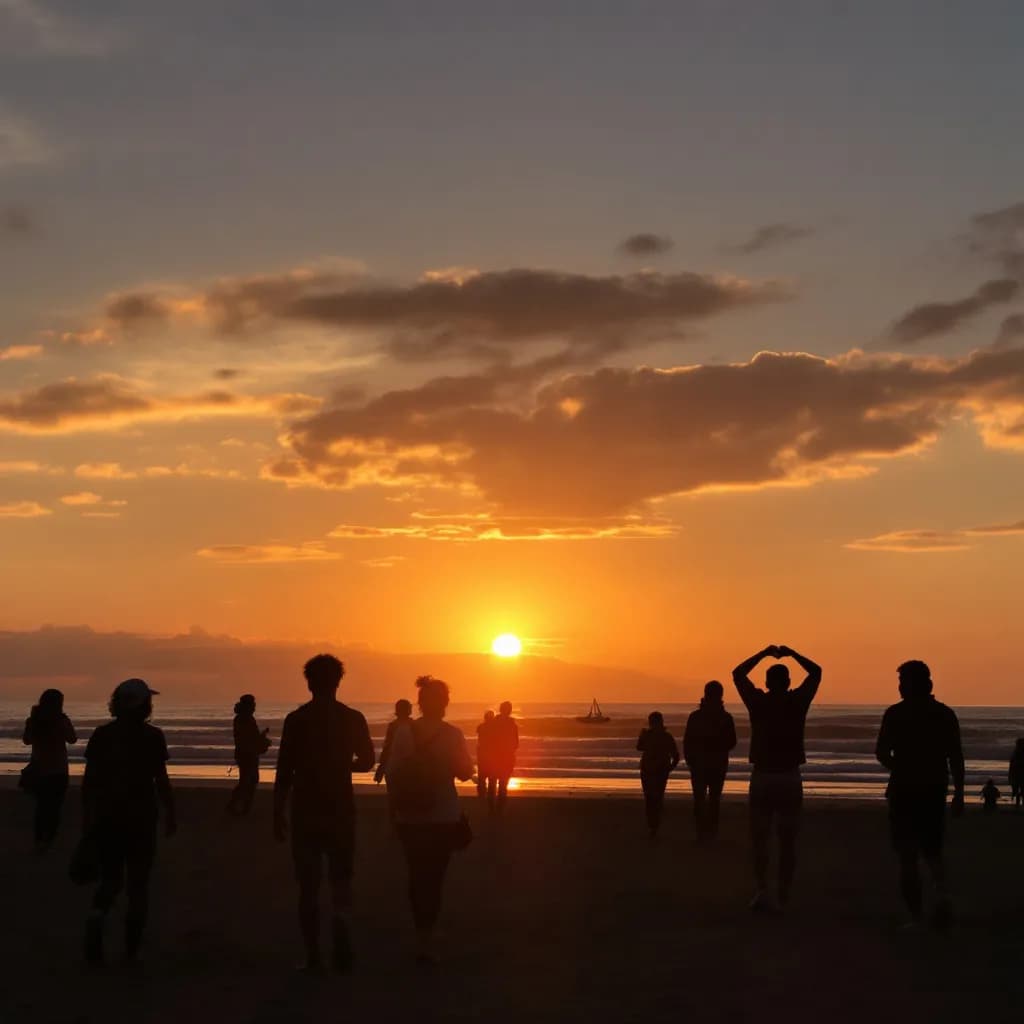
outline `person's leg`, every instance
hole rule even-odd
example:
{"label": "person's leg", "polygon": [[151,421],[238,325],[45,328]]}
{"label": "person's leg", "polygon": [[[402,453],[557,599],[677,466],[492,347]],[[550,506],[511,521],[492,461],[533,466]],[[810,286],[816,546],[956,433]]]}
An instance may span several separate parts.
{"label": "person's leg", "polygon": [[691,772],[691,785],[693,793],[693,813],[696,829],[697,839],[703,838],[706,830],[707,808],[707,781],[703,772],[694,768]]}
{"label": "person's leg", "polygon": [[706,833],[709,838],[715,838],[718,833],[719,826],[721,797],[724,786],[725,776],[721,771],[709,774],[707,785]]}
{"label": "person's leg", "polygon": [[337,827],[328,849],[328,869],[331,886],[332,910],[332,942],[333,964],[336,970],[347,971],[351,969],[354,959],[351,935],[352,927],[352,882],[354,866],[354,818]]}
{"label": "person's leg", "polygon": [[938,927],[946,927],[952,922],[952,905],[949,892],[944,856],[946,793],[931,794],[920,802],[918,831],[921,853],[929,871],[935,896],[933,923]]}
{"label": "person's leg", "polygon": [[507,801],[508,789],[510,778],[510,774],[503,771],[499,777],[498,783],[497,804],[497,809],[500,813],[504,808]]}
{"label": "person's leg", "polygon": [[130,961],[137,958],[148,914],[149,894],[149,884],[156,846],[155,823],[138,828],[126,837],[125,854],[126,881],[125,958]]}
{"label": "person's leg", "polygon": [[496,808],[497,792],[497,777],[492,773],[487,780],[487,795],[488,809],[493,814]]}
{"label": "person's leg", "polygon": [[774,814],[770,794],[764,779],[755,770],[751,776],[749,792],[749,807],[753,868],[756,890],[753,906],[756,910],[763,905],[767,897],[767,877],[769,861],[769,846]]}
{"label": "person's leg", "polygon": [[95,965],[102,964],[104,959],[103,946],[103,935],[106,918],[123,885],[125,861],[125,844],[122,830],[111,823],[101,823],[97,828],[97,841],[100,876],[86,924],[84,948],[86,962]]}
{"label": "person's leg", "polygon": [[784,905],[788,902],[791,891],[797,863],[797,853],[796,849],[802,810],[802,781],[798,771],[791,777],[779,780],[778,815],[779,851],[779,901]]}
{"label": "person's leg", "polygon": [[35,792],[36,803],[35,812],[34,831],[37,851],[43,851],[51,845],[56,835],[59,823],[61,809],[67,788],[67,776],[45,776],[38,781]]}
{"label": "person's leg", "polygon": [[644,808],[646,825],[652,836],[655,834],[656,830],[654,807],[654,798],[655,782],[652,775],[641,773],[641,784],[644,801]]}
{"label": "person's leg", "polygon": [[240,815],[246,815],[250,812],[259,781],[259,761],[255,758],[240,765],[240,779],[239,786],[240,794],[238,810]]}
{"label": "person's leg", "polygon": [[292,827],[292,850],[296,881],[299,889],[298,900],[298,916],[308,968],[317,968],[321,965],[320,944],[319,895],[321,876],[322,845],[321,837],[313,833],[298,830]]}
{"label": "person's leg", "polygon": [[434,960],[433,935],[440,911],[443,883],[452,850],[451,835],[447,826],[431,825],[405,826],[403,833],[403,843],[409,869],[409,892],[415,928],[417,933],[418,957],[421,961]]}

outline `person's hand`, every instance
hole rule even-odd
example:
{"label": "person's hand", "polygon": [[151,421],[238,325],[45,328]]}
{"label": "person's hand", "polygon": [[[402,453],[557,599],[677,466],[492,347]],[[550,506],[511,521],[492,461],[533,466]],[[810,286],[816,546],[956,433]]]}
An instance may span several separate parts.
{"label": "person's hand", "polygon": [[790,647],[786,645],[778,645],[776,648],[776,657],[780,658],[787,657],[793,657],[795,654],[794,650]]}
{"label": "person's hand", "polygon": [[273,827],[273,834],[276,841],[283,842],[287,839],[288,828],[286,819],[282,816],[275,816]]}
{"label": "person's hand", "polygon": [[776,658],[780,657],[780,648],[776,645],[768,645],[762,652],[763,656]]}
{"label": "person's hand", "polygon": [[177,833],[177,823],[175,818],[169,817],[165,820],[164,831],[165,838],[171,838]]}
{"label": "person's hand", "polygon": [[963,815],[965,807],[964,793],[955,793],[951,802],[951,815],[956,818],[960,817]]}

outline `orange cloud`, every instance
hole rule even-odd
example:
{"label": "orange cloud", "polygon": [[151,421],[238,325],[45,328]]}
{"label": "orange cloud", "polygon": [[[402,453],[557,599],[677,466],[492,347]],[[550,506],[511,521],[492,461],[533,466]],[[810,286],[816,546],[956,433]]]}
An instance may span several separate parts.
{"label": "orange cloud", "polygon": [[102,496],[93,492],[83,491],[64,495],[59,499],[63,504],[71,506],[80,506],[101,504],[103,500]]}
{"label": "orange cloud", "polygon": [[306,542],[298,545],[273,543],[260,545],[244,545],[240,544],[216,545],[203,548],[197,552],[198,556],[225,565],[262,565],[304,562],[333,561],[343,557],[340,553],[326,549],[321,542]]}
{"label": "orange cloud", "polygon": [[53,514],[51,510],[34,501],[18,501],[0,504],[0,518],[36,518]]}
{"label": "orange cloud", "polygon": [[43,351],[43,346],[39,345],[12,345],[0,350],[0,361],[4,361],[27,360],[39,357]]}

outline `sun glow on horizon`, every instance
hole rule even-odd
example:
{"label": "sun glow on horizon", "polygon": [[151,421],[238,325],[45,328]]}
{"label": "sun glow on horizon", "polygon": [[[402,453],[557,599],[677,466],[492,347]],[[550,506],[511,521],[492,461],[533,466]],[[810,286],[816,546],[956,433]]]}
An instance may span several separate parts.
{"label": "sun glow on horizon", "polygon": [[513,658],[519,656],[522,651],[522,643],[518,637],[511,633],[504,633],[494,638],[491,645],[491,650],[494,655],[503,658]]}

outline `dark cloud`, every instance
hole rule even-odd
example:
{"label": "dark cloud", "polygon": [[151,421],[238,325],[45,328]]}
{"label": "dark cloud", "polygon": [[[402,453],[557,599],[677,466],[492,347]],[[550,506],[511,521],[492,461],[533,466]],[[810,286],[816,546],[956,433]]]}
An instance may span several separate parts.
{"label": "dark cloud", "polygon": [[32,212],[26,207],[19,204],[8,204],[0,207],[0,240],[28,238],[38,233],[38,224]]}
{"label": "dark cloud", "polygon": [[156,293],[138,292],[130,292],[112,296],[107,302],[104,308],[104,316],[112,324],[128,330],[141,326],[166,321],[172,314],[172,309],[166,300]]}
{"label": "dark cloud", "polygon": [[705,489],[800,483],[835,475],[863,475],[873,458],[911,452],[931,442],[952,418],[968,411],[988,444],[1024,448],[1024,349],[981,352],[960,360],[923,360],[855,354],[831,360],[804,354],[762,353],[748,363],[667,369],[607,369],[573,375],[543,387],[529,400],[504,395],[500,372],[436,379],[416,388],[386,393],[356,408],[329,409],[293,424],[285,436],[291,454],[264,469],[265,476],[343,488],[367,484],[453,486],[476,491],[505,514],[616,515],[657,497]]}
{"label": "dark cloud", "polygon": [[1024,201],[994,210],[980,213],[972,218],[970,229],[965,239],[968,250],[980,257],[994,262],[1001,267],[1007,276],[1024,279]]}
{"label": "dark cloud", "polygon": [[619,251],[627,255],[641,258],[661,255],[671,250],[675,244],[669,236],[647,233],[638,233],[630,236],[619,244]]}
{"label": "dark cloud", "polygon": [[973,546],[972,541],[978,538],[1024,535],[1024,520],[1014,522],[986,525],[950,530],[920,529],[910,529],[890,532],[849,542],[845,546],[855,550],[921,553],[965,550]]}
{"label": "dark cloud", "polygon": [[810,227],[796,224],[780,222],[762,226],[756,229],[748,240],[736,246],[735,251],[746,254],[753,254],[795,242],[809,237],[815,234],[815,229]]}
{"label": "dark cloud", "polygon": [[219,380],[231,380],[236,378],[241,375],[241,371],[234,368],[219,368],[214,373],[215,378]]}
{"label": "dark cloud", "polygon": [[1002,322],[995,343],[995,347],[1006,347],[1024,338],[1024,314],[1018,313],[1006,317]]}
{"label": "dark cloud", "polygon": [[979,286],[972,295],[955,301],[926,303],[915,307],[898,319],[890,329],[890,336],[899,343],[907,345],[954,330],[965,322],[978,316],[994,306],[1010,302],[1021,293],[1021,283],[1013,278],[1001,278],[988,281]]}

